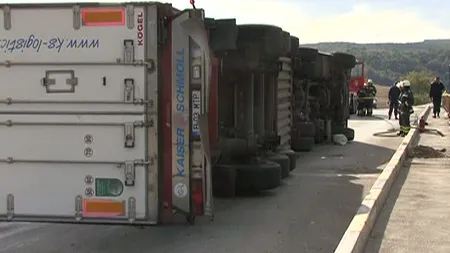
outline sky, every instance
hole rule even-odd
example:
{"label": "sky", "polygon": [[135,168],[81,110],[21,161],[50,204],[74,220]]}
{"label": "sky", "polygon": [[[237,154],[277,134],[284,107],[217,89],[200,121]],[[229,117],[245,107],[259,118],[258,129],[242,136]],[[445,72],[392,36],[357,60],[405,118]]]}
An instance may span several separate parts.
{"label": "sky", "polygon": [[[448,16],[450,11],[450,1],[438,0],[308,0],[195,0],[196,7],[205,9],[206,16],[213,18],[236,18],[238,24],[268,24],[278,26],[298,37],[301,43],[308,43],[341,41],[363,43],[394,42],[398,43],[422,41],[426,39],[445,39],[450,38],[450,24]],[[189,0],[166,0],[163,2],[170,2],[178,9],[190,8]],[[14,0],[0,0],[0,3],[25,2]],[[43,0],[47,2],[65,2],[57,0]],[[88,0],[79,0],[76,2],[93,2]],[[111,0],[105,2],[117,2],[117,0]]]}

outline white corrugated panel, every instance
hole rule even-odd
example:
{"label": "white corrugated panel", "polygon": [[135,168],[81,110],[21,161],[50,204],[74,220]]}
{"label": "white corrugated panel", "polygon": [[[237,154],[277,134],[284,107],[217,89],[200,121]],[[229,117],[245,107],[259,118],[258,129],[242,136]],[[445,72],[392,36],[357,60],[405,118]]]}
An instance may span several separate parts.
{"label": "white corrugated panel", "polygon": [[291,110],[292,106],[292,87],[291,64],[291,59],[286,57],[281,57],[280,60],[281,68],[278,76],[277,89],[277,131],[281,138],[280,142],[280,146],[284,149],[290,149],[291,134],[292,114]]}

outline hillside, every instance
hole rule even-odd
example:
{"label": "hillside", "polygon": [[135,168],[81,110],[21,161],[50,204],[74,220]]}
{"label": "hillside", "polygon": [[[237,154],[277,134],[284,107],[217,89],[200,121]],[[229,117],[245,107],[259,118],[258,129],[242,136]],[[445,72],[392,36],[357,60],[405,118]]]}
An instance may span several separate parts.
{"label": "hillside", "polygon": [[405,76],[408,72],[415,71],[425,71],[433,73],[435,75],[439,75],[444,83],[448,85],[448,73],[450,61],[450,40],[427,40],[422,42],[401,44],[390,43],[380,44],[360,44],[345,42],[324,43],[312,44],[303,44],[302,47],[312,47],[317,48],[322,51],[331,52],[339,51],[346,52],[356,55],[358,59],[366,62],[366,73],[369,78],[373,79],[375,83],[384,84],[390,84],[399,78]]}

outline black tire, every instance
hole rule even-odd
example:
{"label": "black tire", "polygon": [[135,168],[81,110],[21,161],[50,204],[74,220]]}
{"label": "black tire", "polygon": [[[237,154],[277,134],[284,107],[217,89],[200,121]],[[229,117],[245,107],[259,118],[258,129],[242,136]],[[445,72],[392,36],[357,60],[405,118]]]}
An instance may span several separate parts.
{"label": "black tire", "polygon": [[299,47],[297,51],[297,55],[300,57],[302,61],[311,62],[317,61],[316,60],[319,52],[318,49],[312,48],[303,47]]}
{"label": "black tire", "polygon": [[289,176],[290,170],[290,160],[288,156],[287,155],[279,154],[271,154],[266,158],[270,161],[275,162],[279,164],[281,168],[281,179],[283,179]]}
{"label": "black tire", "polygon": [[291,145],[293,150],[297,152],[308,152],[314,149],[315,141],[314,137],[298,137]]}
{"label": "black tire", "polygon": [[299,46],[299,38],[294,36],[291,36],[291,48],[290,53],[291,55],[295,55],[297,53]]}
{"label": "black tire", "polygon": [[316,130],[315,126],[313,123],[309,122],[299,122],[295,124],[295,128],[297,129],[297,136],[300,137],[311,137],[315,136]]}
{"label": "black tire", "polygon": [[256,51],[269,57],[278,57],[282,55],[283,51],[284,42],[283,41],[283,30],[279,27],[267,25],[238,25],[238,48],[245,48],[249,47],[258,49]]}
{"label": "black tire", "polygon": [[353,141],[355,136],[355,132],[354,129],[350,128],[345,128],[343,132],[343,134],[347,137],[348,141]]}
{"label": "black tire", "polygon": [[272,189],[279,187],[281,184],[281,166],[277,163],[265,160],[264,160],[257,164],[245,165],[235,165],[236,171],[236,192],[260,191]]}
{"label": "black tire", "polygon": [[318,119],[314,121],[315,129],[315,136],[314,134],[315,143],[318,144],[325,142],[325,133],[324,124],[325,124],[324,120]]}
{"label": "black tire", "polygon": [[288,55],[290,53],[291,49],[291,37],[289,32],[283,31],[283,55]]}
{"label": "black tire", "polygon": [[221,152],[222,156],[231,159],[240,159],[248,157],[257,155],[258,150],[257,147],[257,143],[254,141],[244,139],[234,138],[225,138],[221,139]]}
{"label": "black tire", "polygon": [[296,166],[297,158],[297,154],[292,150],[284,150],[286,151],[282,151],[279,153],[287,156],[288,156],[290,160],[290,171],[291,171],[295,170]]}
{"label": "black tire", "polygon": [[356,65],[356,57],[350,54],[338,52],[337,52],[333,54],[334,62],[346,69],[351,69],[355,67]]}
{"label": "black tire", "polygon": [[237,173],[236,169],[236,165],[226,164],[217,164],[212,171],[212,175],[213,195],[219,197],[234,197],[236,193],[235,191],[236,177]]}
{"label": "black tire", "polygon": [[316,63],[315,61],[313,62],[309,62],[303,63],[303,62],[299,65],[300,67],[295,74],[298,77],[302,79],[315,79],[317,75],[316,74]]}

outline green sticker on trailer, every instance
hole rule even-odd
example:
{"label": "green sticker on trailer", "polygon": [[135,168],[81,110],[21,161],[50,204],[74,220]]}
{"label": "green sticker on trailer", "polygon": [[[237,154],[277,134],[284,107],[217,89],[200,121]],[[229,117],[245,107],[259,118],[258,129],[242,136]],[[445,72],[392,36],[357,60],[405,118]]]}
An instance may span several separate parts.
{"label": "green sticker on trailer", "polygon": [[100,197],[116,197],[120,196],[123,192],[124,188],[124,186],[121,180],[113,178],[96,178],[95,181],[95,196]]}

